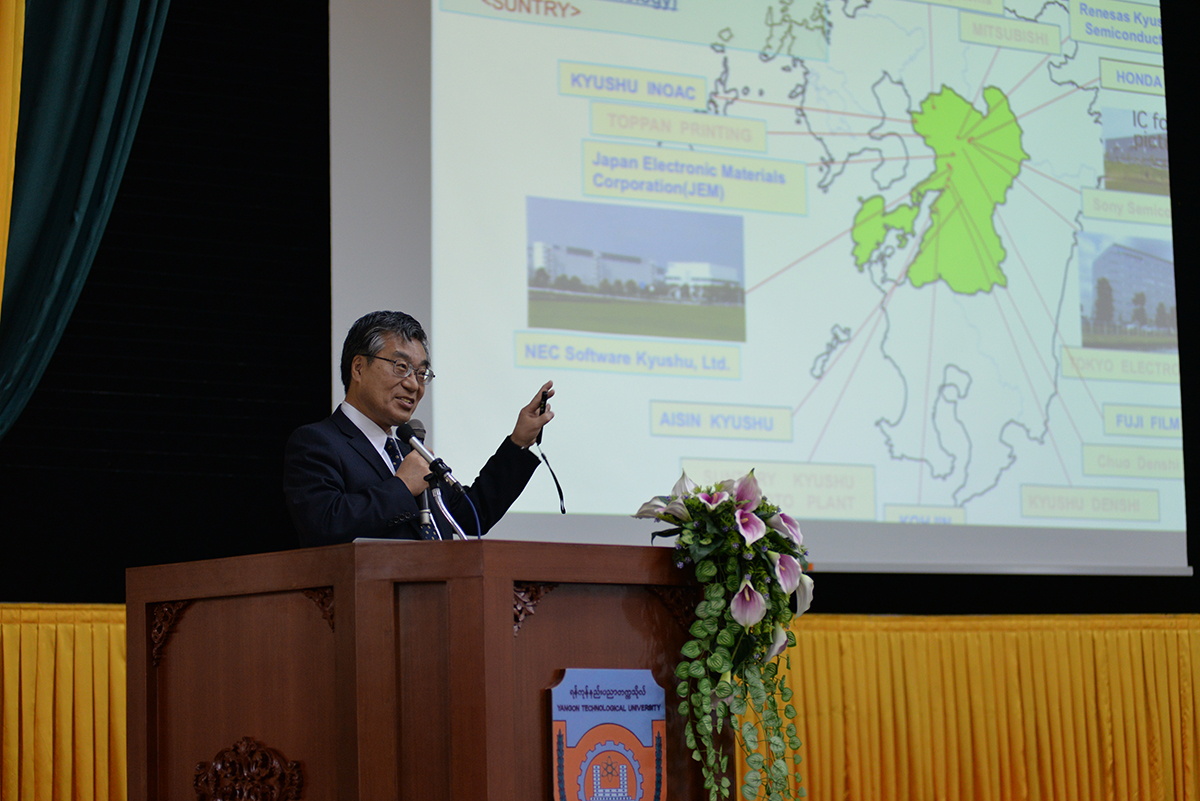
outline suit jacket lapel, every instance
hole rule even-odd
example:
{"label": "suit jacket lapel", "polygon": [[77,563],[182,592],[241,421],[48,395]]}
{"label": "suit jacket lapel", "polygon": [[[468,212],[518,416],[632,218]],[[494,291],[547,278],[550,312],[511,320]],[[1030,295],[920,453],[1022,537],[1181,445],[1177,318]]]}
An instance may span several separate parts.
{"label": "suit jacket lapel", "polygon": [[365,435],[341,410],[339,405],[331,417],[339,429],[347,438],[349,444],[375,471],[382,479],[394,474],[385,465],[381,456]]}

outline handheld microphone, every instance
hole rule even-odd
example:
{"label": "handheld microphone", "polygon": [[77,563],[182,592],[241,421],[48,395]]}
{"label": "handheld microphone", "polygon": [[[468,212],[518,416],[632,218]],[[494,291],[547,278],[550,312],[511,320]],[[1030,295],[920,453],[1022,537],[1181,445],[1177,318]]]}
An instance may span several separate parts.
{"label": "handheld microphone", "polygon": [[[430,503],[431,492],[427,488],[416,498],[419,512],[419,529],[422,539],[431,540],[441,540],[442,536],[439,528],[431,512]],[[420,420],[411,420],[410,425],[416,438],[423,442],[426,435],[426,430]]]}
{"label": "handheld microphone", "polygon": [[445,462],[435,455],[427,448],[419,437],[413,423],[420,427],[423,436],[425,430],[419,420],[414,420],[397,427],[397,435],[405,441],[424,458],[428,461],[431,473],[440,481],[460,492],[464,492],[463,486],[452,474],[451,470]]}

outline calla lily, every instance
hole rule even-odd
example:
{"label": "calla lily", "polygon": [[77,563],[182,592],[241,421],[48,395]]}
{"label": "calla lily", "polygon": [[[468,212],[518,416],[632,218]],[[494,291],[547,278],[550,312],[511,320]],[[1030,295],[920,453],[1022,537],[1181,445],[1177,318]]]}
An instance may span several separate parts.
{"label": "calla lily", "polygon": [[667,499],[662,496],[657,496],[644,503],[633,516],[635,518],[643,518],[658,519],[665,508]]}
{"label": "calla lily", "polygon": [[682,472],[681,476],[672,489],[671,496],[673,499],[690,497],[691,493],[696,489],[698,485],[686,476],[686,472]]}
{"label": "calla lily", "polygon": [[797,604],[797,615],[802,614],[808,610],[812,603],[814,582],[807,574],[802,574],[800,578],[800,584],[796,592]]}
{"label": "calla lily", "polygon": [[766,654],[766,660],[771,660],[783,653],[788,644],[788,639],[787,632],[780,624],[776,623],[773,630],[773,638],[772,643]]}
{"label": "calla lily", "polygon": [[747,576],[743,581],[738,591],[730,602],[730,612],[734,620],[744,627],[750,627],[759,622],[766,615],[766,601],[762,594],[755,590]]}
{"label": "calla lily", "polygon": [[763,537],[766,532],[766,524],[750,509],[743,509],[739,508],[736,512],[737,527],[747,545],[752,544]]}
{"label": "calla lily", "polygon": [[790,555],[767,552],[775,567],[775,574],[783,591],[788,594],[795,592],[801,583],[802,569],[799,561]]}
{"label": "calla lily", "polygon": [[682,522],[686,522],[691,520],[690,515],[682,498],[676,497],[662,509],[664,514],[670,515]]}
{"label": "calla lily", "polygon": [[762,498],[762,492],[752,470],[748,474],[737,481],[734,492],[736,502],[739,507],[745,507],[752,511],[757,508]]}
{"label": "calla lily", "polygon": [[767,520],[768,525],[774,530],[787,537],[798,545],[803,544],[803,538],[797,521],[785,513],[779,512]]}
{"label": "calla lily", "polygon": [[701,501],[708,509],[712,510],[731,497],[728,492],[721,491],[717,491],[711,494],[707,493],[697,493],[694,497]]}

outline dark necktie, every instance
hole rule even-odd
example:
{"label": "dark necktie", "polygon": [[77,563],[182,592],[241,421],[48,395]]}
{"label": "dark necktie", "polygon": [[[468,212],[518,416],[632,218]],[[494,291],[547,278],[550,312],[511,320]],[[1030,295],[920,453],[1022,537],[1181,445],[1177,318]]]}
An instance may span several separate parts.
{"label": "dark necktie", "polygon": [[[403,458],[396,440],[389,436],[385,443],[385,451],[388,455],[392,463],[394,471],[398,470]],[[421,538],[426,540],[435,539],[441,539],[436,528],[431,523],[417,523]],[[422,510],[428,508],[428,500],[427,493],[423,493],[418,499],[418,503]]]}
{"label": "dark necktie", "polygon": [[385,443],[385,450],[391,461],[394,471],[398,469],[403,459],[396,441],[393,437],[388,437]]}

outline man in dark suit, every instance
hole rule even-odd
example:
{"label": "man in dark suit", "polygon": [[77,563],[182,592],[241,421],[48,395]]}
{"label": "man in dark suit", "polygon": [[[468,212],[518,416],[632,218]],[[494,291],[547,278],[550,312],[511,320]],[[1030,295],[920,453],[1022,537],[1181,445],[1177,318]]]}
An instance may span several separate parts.
{"label": "man in dark suit", "polygon": [[[409,422],[432,377],[425,333],[415,318],[401,312],[379,311],[356,320],[345,339],[341,360],[341,375],[347,397],[327,420],[298,428],[289,439],[285,450],[284,490],[288,508],[299,533],[301,545],[310,546],[347,542],[359,537],[420,538],[418,500],[429,487],[424,478],[430,473],[428,461],[394,438],[394,427]],[[520,494],[540,461],[528,449],[554,413],[540,410],[542,393],[553,395],[552,382],[547,382],[520,412],[512,434],[503,441],[467,492],[477,511],[483,533],[495,524]],[[475,518],[465,500],[455,493],[448,493],[447,504],[468,535],[475,535]],[[442,521],[443,537],[452,536]]]}

